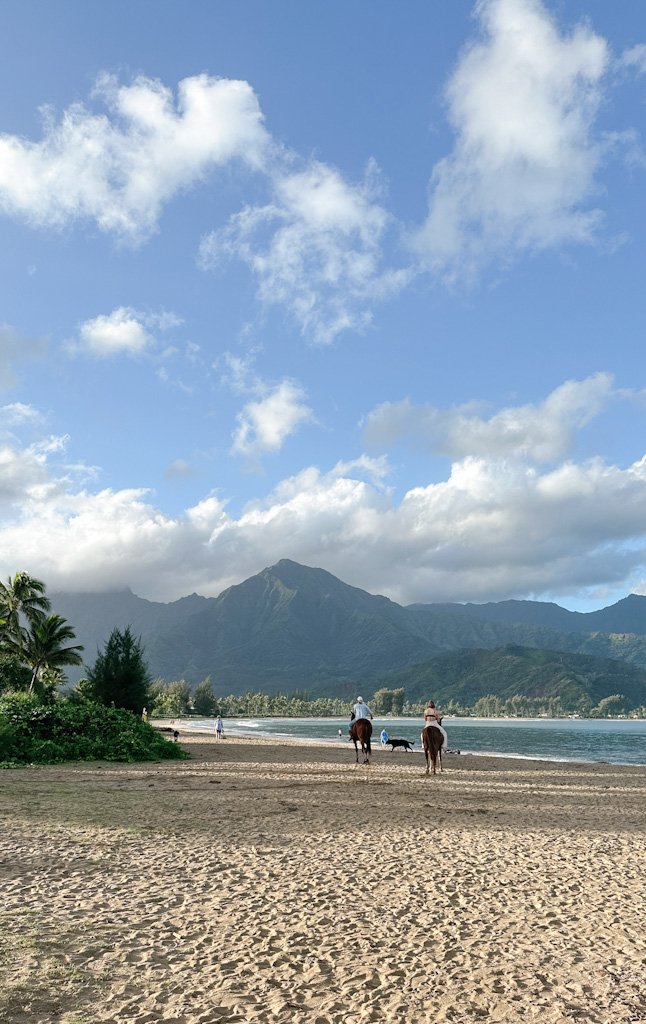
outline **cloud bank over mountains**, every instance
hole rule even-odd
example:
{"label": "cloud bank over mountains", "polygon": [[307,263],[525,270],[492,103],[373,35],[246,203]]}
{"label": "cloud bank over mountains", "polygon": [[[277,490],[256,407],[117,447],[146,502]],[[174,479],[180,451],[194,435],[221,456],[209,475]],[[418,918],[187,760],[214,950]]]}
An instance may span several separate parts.
{"label": "cloud bank over mountains", "polygon": [[[175,517],[156,507],[153,495],[140,489],[90,491],[76,481],[76,471],[64,462],[65,438],[25,447],[7,439],[0,447],[2,469],[0,551],[20,551],[25,568],[41,573],[55,589],[94,590],[135,585],[141,596],[169,601],[194,590],[210,596],[286,556],[309,565],[321,564],[345,580],[370,591],[384,593],[401,602],[494,599],[532,594],[567,594],[582,588],[638,584],[646,553],[643,509],[646,503],[646,457],[624,468],[593,458],[577,464],[565,457],[569,438],[611,399],[621,400],[608,376],[565,383],[536,407],[509,408],[485,420],[471,420],[471,436],[477,439],[478,454],[464,453],[468,431],[455,430],[460,452],[445,480],[410,489],[397,501],[384,457],[365,456],[324,470],[311,466],[277,484],[263,499],[249,503],[237,517],[228,512],[226,500],[212,495]],[[434,411],[443,445],[448,448],[453,413]],[[263,437],[260,412],[249,445]],[[267,429],[266,444],[280,427]],[[554,464],[541,469],[547,458]]]}

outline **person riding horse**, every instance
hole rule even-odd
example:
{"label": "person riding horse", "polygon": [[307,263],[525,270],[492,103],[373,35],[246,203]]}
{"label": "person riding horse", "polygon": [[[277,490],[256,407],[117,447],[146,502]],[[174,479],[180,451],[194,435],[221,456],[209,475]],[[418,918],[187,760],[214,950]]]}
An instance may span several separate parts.
{"label": "person riding horse", "polygon": [[448,736],[441,724],[442,717],[432,700],[429,700],[424,711],[424,723],[425,727],[432,726],[438,728],[442,735],[442,752],[446,752],[448,745]]}
{"label": "person riding horse", "polygon": [[356,762],[358,765],[359,759],[358,747],[361,746],[361,750],[364,755],[364,764],[369,764],[369,760],[371,753],[372,713],[368,706],[364,703],[363,698],[359,696],[354,706],[350,721],[350,726],[349,731],[351,740],[355,745]]}
{"label": "person riding horse", "polygon": [[352,727],[354,722],[360,719],[365,718],[373,719],[372,713],[368,706],[364,702],[362,697],[358,696],[350,717],[350,723],[349,732],[352,737]]}

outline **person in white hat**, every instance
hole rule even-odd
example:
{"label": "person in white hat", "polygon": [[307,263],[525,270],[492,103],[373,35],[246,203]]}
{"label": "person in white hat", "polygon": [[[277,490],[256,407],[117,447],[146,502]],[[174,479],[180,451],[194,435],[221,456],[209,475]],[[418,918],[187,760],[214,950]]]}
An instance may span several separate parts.
{"label": "person in white hat", "polygon": [[359,719],[364,718],[372,719],[373,716],[371,711],[361,696],[358,696],[350,718],[350,731],[354,722]]}

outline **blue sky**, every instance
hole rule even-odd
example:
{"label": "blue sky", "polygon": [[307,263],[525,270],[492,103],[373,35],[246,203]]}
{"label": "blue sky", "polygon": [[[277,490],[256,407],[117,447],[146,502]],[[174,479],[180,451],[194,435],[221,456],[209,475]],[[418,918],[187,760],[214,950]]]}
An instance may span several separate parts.
{"label": "blue sky", "polygon": [[130,588],[151,600],[172,600],[193,591],[211,596],[284,557],[327,569],[350,583],[404,602],[538,598],[585,610],[646,589],[646,496],[644,330],[646,15],[633,3],[484,0],[480,3],[292,2],[5,2],[2,6],[3,59],[0,65],[0,575],[29,570],[55,591]]}

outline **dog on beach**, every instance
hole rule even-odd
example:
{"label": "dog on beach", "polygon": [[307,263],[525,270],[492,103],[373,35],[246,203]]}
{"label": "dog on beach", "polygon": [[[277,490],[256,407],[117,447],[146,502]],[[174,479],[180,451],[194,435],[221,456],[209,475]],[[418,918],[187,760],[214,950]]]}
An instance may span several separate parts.
{"label": "dog on beach", "polygon": [[391,751],[398,747],[402,748],[406,751],[411,751],[414,744],[414,741],[411,742],[405,739],[399,738],[389,738],[386,745],[390,745]]}

